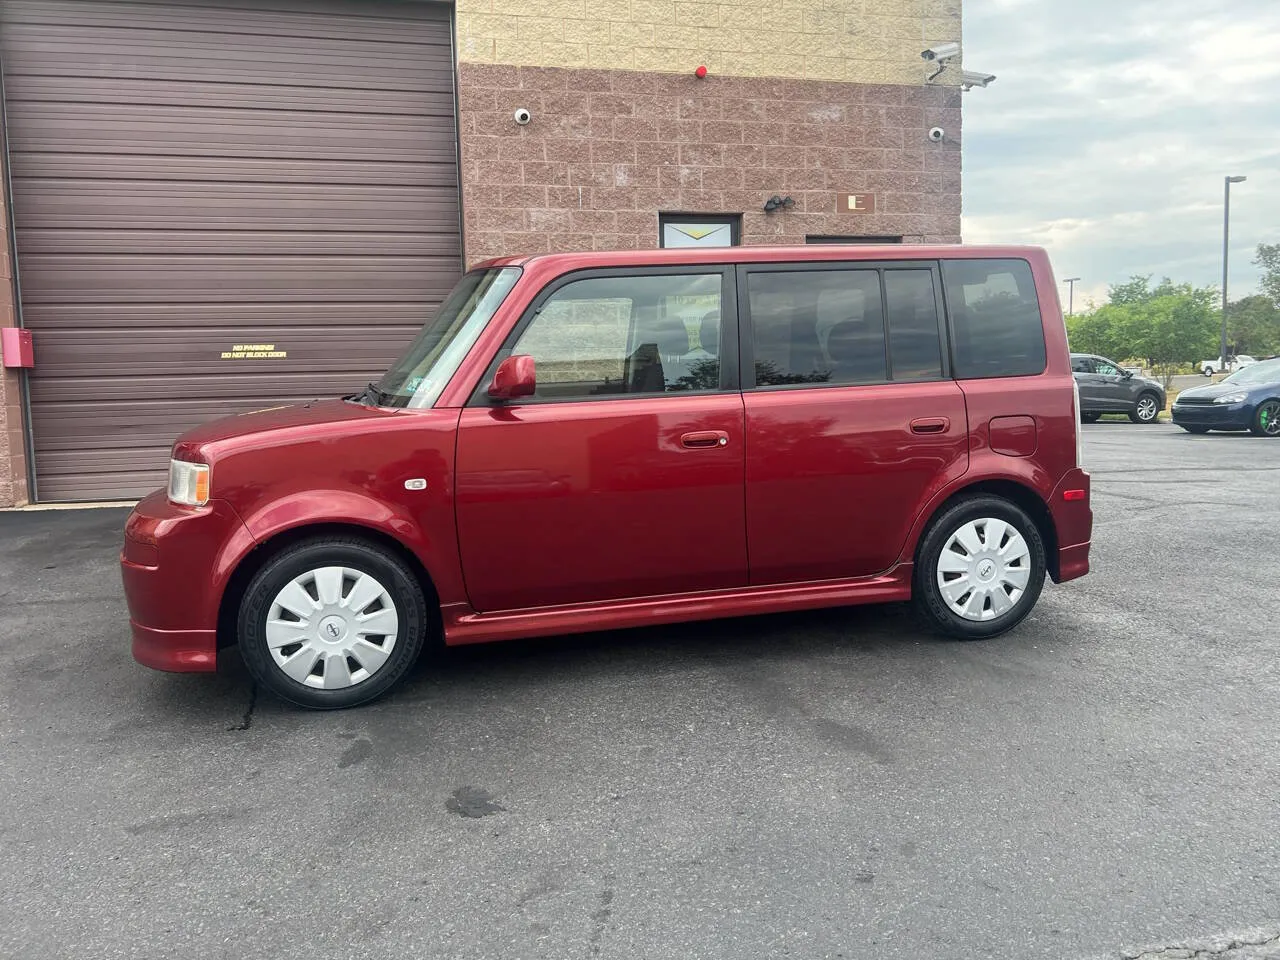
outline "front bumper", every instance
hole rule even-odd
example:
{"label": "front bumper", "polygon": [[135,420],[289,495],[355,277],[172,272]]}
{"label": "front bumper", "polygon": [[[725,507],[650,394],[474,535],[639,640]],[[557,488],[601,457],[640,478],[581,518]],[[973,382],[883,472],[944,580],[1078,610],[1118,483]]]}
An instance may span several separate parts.
{"label": "front bumper", "polygon": [[1252,420],[1254,409],[1252,404],[1245,402],[1233,404],[1180,404],[1176,402],[1172,408],[1172,420],[1175,425],[1184,426],[1204,427],[1212,429],[1235,430],[1248,429]]}
{"label": "front bumper", "polygon": [[175,506],[159,491],[138,504],[126,523],[124,544],[120,558],[122,579],[131,620],[133,658],[140,663],[156,669],[179,672],[208,672],[216,669],[218,607],[235,559],[252,547],[252,537],[229,504],[216,500],[198,509]]}

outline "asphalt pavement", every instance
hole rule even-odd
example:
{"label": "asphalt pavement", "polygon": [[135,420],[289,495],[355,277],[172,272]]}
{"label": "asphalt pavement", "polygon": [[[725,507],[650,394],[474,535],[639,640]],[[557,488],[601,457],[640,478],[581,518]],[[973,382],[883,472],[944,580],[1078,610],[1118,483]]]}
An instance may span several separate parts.
{"label": "asphalt pavement", "polygon": [[1225,379],[1225,375],[1220,374],[1209,378],[1199,375],[1181,375],[1172,377],[1168,390],[1171,395],[1190,389],[1220,382]]}
{"label": "asphalt pavement", "polygon": [[1143,958],[1280,956],[1280,632],[1280,443],[1243,436],[1192,437],[1169,425],[1101,424],[1085,428],[1096,519],[1091,576],[1046,590],[1033,616],[1011,635],[983,643],[952,643],[921,633],[902,607],[837,610],[453,650],[421,666],[403,691],[370,707],[327,715],[298,711],[254,691],[233,650],[214,676],[158,674],[132,663],[116,561],[123,511],[0,513],[0,797],[0,957],[42,958],[681,958]]}

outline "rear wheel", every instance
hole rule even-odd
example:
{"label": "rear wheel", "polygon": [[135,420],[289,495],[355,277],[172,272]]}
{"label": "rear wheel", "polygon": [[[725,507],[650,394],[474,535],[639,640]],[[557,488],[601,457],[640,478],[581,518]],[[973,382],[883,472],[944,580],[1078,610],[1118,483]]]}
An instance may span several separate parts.
{"label": "rear wheel", "polygon": [[1045,549],[1037,526],[1021,508],[1002,498],[983,495],[958,500],[933,521],[923,541],[914,574],[914,597],[918,611],[931,626],[950,637],[965,640],[983,639],[1001,634],[1018,625],[1032,609],[1041,591],[1046,570]]}
{"label": "rear wheel", "polygon": [[290,703],[316,709],[335,709],[353,706],[375,699],[396,684],[415,661],[424,643],[428,620],[424,593],[413,572],[393,554],[360,539],[329,537],[300,542],[270,559],[250,582],[241,605],[238,624],[241,652],[248,670],[259,683]]}
{"label": "rear wheel", "polygon": [[1207,377],[1211,377],[1213,374],[1213,369],[1209,366],[1205,366],[1202,370],[1203,376]]}
{"label": "rear wheel", "polygon": [[1152,393],[1144,393],[1137,400],[1134,411],[1130,415],[1131,420],[1136,423],[1148,424],[1157,422],[1160,408],[1158,397]]}
{"label": "rear wheel", "polygon": [[1251,432],[1259,436],[1274,437],[1280,437],[1280,400],[1265,400],[1256,410],[1253,423],[1250,428]]}

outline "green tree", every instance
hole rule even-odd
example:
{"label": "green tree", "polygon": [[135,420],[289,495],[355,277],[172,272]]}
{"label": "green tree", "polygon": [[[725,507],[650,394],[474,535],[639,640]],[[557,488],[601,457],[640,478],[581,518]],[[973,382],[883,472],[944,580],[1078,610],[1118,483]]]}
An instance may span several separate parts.
{"label": "green tree", "polygon": [[1267,296],[1258,294],[1243,298],[1230,304],[1227,313],[1229,337],[1237,352],[1255,356],[1265,356],[1280,353],[1280,307]]}
{"label": "green tree", "polygon": [[1132,332],[1136,307],[1132,304],[1114,304],[1108,303],[1089,313],[1076,314],[1066,320],[1071,350],[1122,359],[1137,355],[1131,350],[1135,338]]}
{"label": "green tree", "polygon": [[1260,284],[1263,292],[1276,306],[1280,307],[1280,244],[1259,244],[1253,264],[1263,270]]}
{"label": "green tree", "polygon": [[1147,302],[1152,298],[1153,293],[1150,287],[1151,276],[1133,275],[1127,283],[1111,285],[1108,291],[1108,303],[1112,305],[1128,305]]}
{"label": "green tree", "polygon": [[1211,287],[1195,287],[1189,284],[1176,284],[1166,277],[1153,287],[1149,276],[1133,276],[1127,282],[1111,286],[1108,293],[1108,302],[1091,313],[1079,315],[1068,320],[1068,335],[1073,349],[1103,355],[1118,361],[1140,357],[1167,385],[1183,366],[1217,354],[1217,334],[1221,315],[1213,308],[1217,292]]}
{"label": "green tree", "polygon": [[1219,314],[1209,305],[1215,292],[1210,288],[1195,289],[1188,285],[1181,285],[1136,307],[1137,315],[1132,329],[1135,355],[1145,358],[1148,365],[1168,388],[1173,377],[1185,365],[1215,354],[1218,340]]}

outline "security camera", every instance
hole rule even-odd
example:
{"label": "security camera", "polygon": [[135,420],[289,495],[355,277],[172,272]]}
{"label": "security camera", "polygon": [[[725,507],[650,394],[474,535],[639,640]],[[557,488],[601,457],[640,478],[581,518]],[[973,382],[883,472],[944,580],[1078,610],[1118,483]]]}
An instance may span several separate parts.
{"label": "security camera", "polygon": [[528,125],[531,121],[532,115],[529,109],[521,107],[516,109],[513,116],[514,122],[518,125],[523,126]]}
{"label": "security camera", "polygon": [[937,45],[922,51],[921,56],[926,61],[946,62],[959,56],[961,52],[961,47],[959,43],[951,42]]}
{"label": "security camera", "polygon": [[943,141],[946,135],[944,129],[940,127],[933,127],[928,132],[928,138],[931,142],[938,143]]}
{"label": "security camera", "polygon": [[961,76],[961,84],[964,90],[969,90],[975,87],[986,87],[997,79],[995,75],[984,74],[979,72],[964,70]]}

